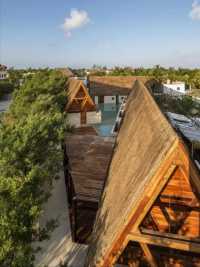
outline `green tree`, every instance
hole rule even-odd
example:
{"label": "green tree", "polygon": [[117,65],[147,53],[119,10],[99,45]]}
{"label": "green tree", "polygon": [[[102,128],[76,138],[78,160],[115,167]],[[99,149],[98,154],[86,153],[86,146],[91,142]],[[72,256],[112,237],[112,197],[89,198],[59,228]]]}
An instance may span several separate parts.
{"label": "green tree", "polygon": [[0,267],[30,267],[34,266],[34,259],[36,251],[32,246],[33,241],[46,239],[50,232],[55,225],[55,221],[51,221],[43,228],[38,227],[38,220],[42,211],[42,207],[50,195],[52,184],[62,166],[62,154],[61,143],[64,137],[65,127],[65,123],[64,104],[66,101],[65,91],[66,79],[57,72],[47,70],[46,72],[39,73],[21,87],[19,91],[15,93],[13,103],[8,113],[1,118],[0,127],[0,206],[1,210],[0,219]]}

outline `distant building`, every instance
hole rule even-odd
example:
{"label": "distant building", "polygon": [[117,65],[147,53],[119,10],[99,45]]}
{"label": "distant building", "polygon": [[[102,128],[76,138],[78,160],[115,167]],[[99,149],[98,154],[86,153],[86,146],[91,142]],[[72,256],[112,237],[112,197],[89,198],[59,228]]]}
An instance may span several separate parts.
{"label": "distant building", "polygon": [[149,79],[148,77],[140,76],[90,76],[88,82],[89,91],[92,98],[96,105],[97,104],[121,104],[124,100],[130,93],[133,87],[134,81],[138,80],[142,81],[145,85],[151,88],[158,83],[154,80]]}
{"label": "distant building", "polygon": [[167,112],[166,114],[173,127],[180,133],[185,142],[188,144],[189,149],[191,153],[191,156],[194,160],[195,164],[196,164],[198,169],[200,170],[200,120],[199,118],[191,117],[189,118],[181,114],[171,113],[172,112]]}
{"label": "distant building", "polygon": [[86,87],[83,82],[83,81],[76,79],[70,79],[68,86],[67,92],[68,96],[68,102],[66,106],[66,110],[68,114],[68,122],[72,125],[76,127],[79,127],[83,125],[90,124],[100,123],[101,121],[101,112],[96,110],[96,106],[89,94],[89,93]]}
{"label": "distant building", "polygon": [[4,80],[8,78],[8,74],[7,67],[4,65],[0,64],[0,80]]}
{"label": "distant building", "polygon": [[170,82],[170,80],[168,80],[167,83],[163,84],[163,92],[167,94],[185,94],[186,92],[186,86],[185,82],[178,82],[180,81],[174,82]]}

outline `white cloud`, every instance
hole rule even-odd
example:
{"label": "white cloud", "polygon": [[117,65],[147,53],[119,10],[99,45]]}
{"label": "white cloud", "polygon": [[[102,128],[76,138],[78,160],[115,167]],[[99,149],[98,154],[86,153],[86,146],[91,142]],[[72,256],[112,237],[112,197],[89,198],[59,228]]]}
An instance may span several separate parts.
{"label": "white cloud", "polygon": [[194,20],[200,20],[200,4],[199,2],[195,0],[192,5],[192,9],[190,13],[190,17]]}
{"label": "white cloud", "polygon": [[83,10],[72,9],[69,17],[65,18],[64,24],[62,24],[62,27],[65,32],[66,32],[67,36],[71,36],[71,31],[75,29],[80,28],[84,26],[90,22],[90,19],[87,12]]}

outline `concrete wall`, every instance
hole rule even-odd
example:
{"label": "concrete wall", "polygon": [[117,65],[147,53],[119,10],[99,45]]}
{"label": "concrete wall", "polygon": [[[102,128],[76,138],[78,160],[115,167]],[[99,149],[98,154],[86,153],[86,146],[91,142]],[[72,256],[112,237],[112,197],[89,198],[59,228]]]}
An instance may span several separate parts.
{"label": "concrete wall", "polygon": [[[107,104],[116,104],[117,98],[117,96],[119,100],[119,104],[123,102],[124,98],[128,97],[124,95],[120,95],[118,96],[112,95],[114,96],[104,96],[104,103]],[[96,105],[99,104],[99,96],[94,96],[94,101]]]}
{"label": "concrete wall", "polygon": [[102,116],[101,115],[101,111],[95,112],[95,111],[93,112],[87,112],[87,124],[97,124],[101,123]]}
{"label": "concrete wall", "polygon": [[169,93],[170,91],[174,91],[180,93],[184,93],[186,92],[186,88],[185,83],[179,83],[175,84],[165,84],[163,85],[164,93]]}
{"label": "concrete wall", "polygon": [[81,123],[80,125],[80,113],[68,113],[67,116],[67,122],[71,125],[76,127],[80,127]]}
{"label": "concrete wall", "polygon": [[3,80],[8,78],[8,72],[6,71],[0,71],[0,80]]}
{"label": "concrete wall", "polygon": [[[96,124],[101,123],[101,111],[96,112],[96,111],[92,112],[87,112],[86,117],[87,121],[86,124]],[[71,125],[75,127],[80,127],[81,125],[81,114],[79,113],[68,113],[67,116],[67,122]]]}
{"label": "concrete wall", "polygon": [[126,97],[125,95],[120,95],[119,98],[119,103],[121,104]]}
{"label": "concrete wall", "polygon": [[104,103],[106,104],[110,103],[111,104],[115,104],[116,102],[116,96],[104,96]]}
{"label": "concrete wall", "polygon": [[99,102],[99,97],[97,96],[95,96],[94,99],[95,104],[98,104]]}

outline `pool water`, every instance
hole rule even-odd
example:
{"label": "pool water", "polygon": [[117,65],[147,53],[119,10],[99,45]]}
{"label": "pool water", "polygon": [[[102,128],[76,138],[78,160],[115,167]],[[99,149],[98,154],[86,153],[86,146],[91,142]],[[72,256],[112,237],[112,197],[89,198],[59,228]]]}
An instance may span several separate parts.
{"label": "pool water", "polygon": [[99,104],[98,107],[101,110],[102,114],[102,122],[99,124],[94,124],[95,129],[97,130],[100,136],[110,136],[112,135],[111,132],[116,120],[117,115],[120,107],[120,105],[112,104]]}

